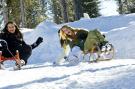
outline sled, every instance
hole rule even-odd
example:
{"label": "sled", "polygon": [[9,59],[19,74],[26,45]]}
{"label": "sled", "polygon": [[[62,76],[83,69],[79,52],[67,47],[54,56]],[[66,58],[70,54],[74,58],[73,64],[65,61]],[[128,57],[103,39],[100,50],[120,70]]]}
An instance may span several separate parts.
{"label": "sled", "polygon": [[11,60],[16,61],[17,69],[15,70],[20,70],[21,68],[21,63],[20,59],[19,52],[20,51],[16,50],[16,55],[12,57],[7,57],[9,58],[2,56],[2,51],[0,51],[0,69],[2,69],[2,65],[4,61],[9,60]]}
{"label": "sled", "polygon": [[105,38],[105,35],[102,35],[98,29],[94,29],[96,30],[89,31],[88,34],[88,35],[84,43],[84,48],[83,52],[84,50],[84,55],[90,54],[89,59],[89,61],[94,62],[92,61],[98,62],[96,61],[107,60],[111,60],[114,56],[114,49],[113,45],[108,42]]}
{"label": "sled", "polygon": [[[90,51],[86,52],[84,52],[84,56],[88,54],[90,54],[89,59],[88,63],[89,62],[92,62],[105,61],[113,59],[114,55],[114,46],[112,44],[108,43],[106,44],[100,48],[101,47],[97,46]],[[96,51],[95,49],[96,47]],[[84,60],[85,62],[85,59]]]}
{"label": "sled", "polygon": [[[107,47],[106,50],[104,50],[103,51],[101,49],[100,55],[98,60],[104,61],[104,60],[110,60],[114,58],[114,52],[115,51],[114,48],[112,44],[107,44],[107,46],[109,46],[109,48]],[[108,49],[107,49],[108,48]]]}
{"label": "sled", "polygon": [[[82,50],[82,54],[81,58],[78,58],[81,56],[74,55],[72,56],[76,59],[78,59],[78,61],[81,59],[82,61],[87,62],[95,62],[100,61],[109,60],[113,59],[114,55],[114,49],[113,45],[108,42],[105,38],[105,35],[101,34],[101,32],[97,29],[90,30],[88,31],[80,29],[78,30],[73,28],[66,25],[64,26],[60,29],[58,33],[59,33],[61,47],[63,47],[66,54],[69,52],[67,51],[68,47],[67,46],[69,45],[71,49],[76,46],[80,47],[81,52]],[[72,58],[67,57],[66,60],[70,60]],[[82,57],[83,55],[83,59]]]}

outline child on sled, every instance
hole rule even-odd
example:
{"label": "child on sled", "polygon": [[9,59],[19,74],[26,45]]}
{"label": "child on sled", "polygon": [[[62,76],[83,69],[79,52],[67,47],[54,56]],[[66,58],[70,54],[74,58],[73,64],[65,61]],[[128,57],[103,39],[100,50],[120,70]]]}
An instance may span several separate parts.
{"label": "child on sled", "polygon": [[[36,42],[31,45],[25,44],[27,43],[23,40],[23,36],[21,32],[20,33],[18,26],[13,22],[11,21],[7,23],[2,31],[1,30],[0,37],[0,45],[1,43],[0,51],[2,52],[0,56],[1,60],[0,58],[0,67],[2,63],[3,64],[4,61],[9,58],[14,58],[16,55],[16,51],[20,52],[19,53],[20,62],[17,63],[16,61],[16,64],[17,68],[20,68],[20,66],[26,65],[29,57],[31,56],[32,52],[32,50],[38,46],[42,41],[43,43],[43,39],[44,38],[40,37],[36,40]],[[2,58],[3,56],[3,60]]]}

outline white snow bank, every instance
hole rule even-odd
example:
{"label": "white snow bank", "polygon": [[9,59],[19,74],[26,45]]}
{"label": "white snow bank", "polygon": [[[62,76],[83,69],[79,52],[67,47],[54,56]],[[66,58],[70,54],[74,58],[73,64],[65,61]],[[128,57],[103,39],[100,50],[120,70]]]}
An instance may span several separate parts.
{"label": "white snow bank", "polygon": [[[97,28],[101,29],[102,32],[105,32],[107,40],[114,45],[116,51],[115,56],[115,58],[124,58],[122,59],[129,58],[135,58],[135,54],[134,47],[135,43],[134,40],[135,31],[134,33],[135,23],[135,14],[131,14],[127,15],[114,16],[106,17],[102,17],[90,19],[82,19],[78,21],[67,23],[66,24],[67,25],[69,25],[73,27],[80,28],[88,29],[89,30]],[[57,59],[60,55],[63,49],[61,47],[59,41],[58,33],[58,29],[65,25],[65,24],[59,25],[56,24],[51,22],[45,21],[38,25],[34,31],[28,34],[25,34],[25,39],[27,42],[27,43],[31,44],[36,41],[36,39],[40,36],[44,38],[44,42],[37,48],[33,50],[33,53],[29,60],[29,63],[33,63],[38,62],[40,63],[48,61],[52,62],[53,61],[57,60]]]}

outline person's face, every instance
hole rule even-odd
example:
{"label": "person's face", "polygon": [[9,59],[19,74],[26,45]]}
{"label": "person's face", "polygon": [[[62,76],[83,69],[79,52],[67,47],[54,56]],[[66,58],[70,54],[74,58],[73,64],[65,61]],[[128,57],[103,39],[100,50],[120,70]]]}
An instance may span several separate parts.
{"label": "person's face", "polygon": [[66,28],[61,29],[63,30],[65,34],[70,35],[72,35],[72,31]]}
{"label": "person's face", "polygon": [[7,27],[8,32],[12,33],[16,33],[15,32],[16,29],[14,24],[8,24]]}

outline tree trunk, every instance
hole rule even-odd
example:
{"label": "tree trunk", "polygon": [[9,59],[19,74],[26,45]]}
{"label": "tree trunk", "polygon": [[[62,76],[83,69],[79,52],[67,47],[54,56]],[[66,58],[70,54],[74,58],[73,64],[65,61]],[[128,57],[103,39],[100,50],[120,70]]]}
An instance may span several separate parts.
{"label": "tree trunk", "polygon": [[83,17],[83,12],[81,4],[81,1],[79,0],[73,0],[74,5],[73,3],[74,7],[75,13],[75,19],[78,20],[82,17]]}
{"label": "tree trunk", "polygon": [[4,23],[5,25],[8,21],[8,13],[6,5],[7,6],[6,4],[7,0],[2,0],[3,10],[3,15]]}
{"label": "tree trunk", "polygon": [[64,21],[64,22],[68,22],[68,15],[67,10],[68,12],[67,7],[67,5],[66,0],[61,0],[62,9],[62,13]]}
{"label": "tree trunk", "polygon": [[123,5],[122,0],[118,0],[119,6],[119,13],[122,14],[123,14]]}
{"label": "tree trunk", "polygon": [[129,5],[128,0],[125,0],[125,3],[127,7],[127,13],[130,13],[130,9]]}
{"label": "tree trunk", "polygon": [[53,2],[52,7],[53,8],[52,11],[54,15],[54,22],[58,24],[62,23],[61,22],[59,18],[59,12],[57,4],[55,0],[52,0],[52,4]]}
{"label": "tree trunk", "polygon": [[21,22],[20,23],[20,27],[25,27],[25,13],[24,8],[24,4],[23,0],[20,0],[20,10],[21,8],[20,16]]}

